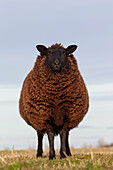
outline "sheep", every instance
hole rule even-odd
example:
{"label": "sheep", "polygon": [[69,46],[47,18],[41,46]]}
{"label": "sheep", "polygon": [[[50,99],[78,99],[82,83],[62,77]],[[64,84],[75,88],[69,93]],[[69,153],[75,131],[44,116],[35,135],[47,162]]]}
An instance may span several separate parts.
{"label": "sheep", "polygon": [[27,76],[24,81],[19,101],[19,110],[22,117],[27,123],[29,125],[33,127],[37,131],[38,141],[37,157],[42,156],[43,150],[42,144],[43,136],[47,132],[49,143],[49,159],[55,159],[54,140],[54,136],[59,134],[61,143],[60,150],[60,157],[61,159],[71,155],[68,139],[69,133],[70,130],[78,126],[78,125],[82,120],[86,114],[88,110],[89,104],[89,99],[87,90],[83,79],[78,68],[77,62],[72,53],[77,49],[77,45],[71,45],[65,48],[61,44],[57,44],[57,43],[48,48],[43,45],[37,45],[36,47],[40,54],[37,58],[35,64],[33,68]]}

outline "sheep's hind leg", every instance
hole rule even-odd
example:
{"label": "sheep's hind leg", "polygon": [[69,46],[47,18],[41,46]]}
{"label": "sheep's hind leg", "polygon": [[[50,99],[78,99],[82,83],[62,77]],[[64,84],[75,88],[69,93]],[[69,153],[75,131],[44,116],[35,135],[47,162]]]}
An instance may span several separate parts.
{"label": "sheep's hind leg", "polygon": [[61,159],[66,157],[65,152],[66,154],[66,131],[62,129],[60,132],[60,139],[61,143],[60,152],[60,157]]}
{"label": "sheep's hind leg", "polygon": [[69,133],[67,131],[66,134],[66,153],[68,156],[72,156],[70,150],[68,138],[69,137]]}
{"label": "sheep's hind leg", "polygon": [[54,133],[53,132],[49,132],[48,134],[49,146],[49,160],[51,160],[55,158],[55,154],[54,145]]}
{"label": "sheep's hind leg", "polygon": [[42,157],[43,150],[42,143],[43,138],[43,134],[37,132],[38,140],[38,146],[37,153],[37,157]]}

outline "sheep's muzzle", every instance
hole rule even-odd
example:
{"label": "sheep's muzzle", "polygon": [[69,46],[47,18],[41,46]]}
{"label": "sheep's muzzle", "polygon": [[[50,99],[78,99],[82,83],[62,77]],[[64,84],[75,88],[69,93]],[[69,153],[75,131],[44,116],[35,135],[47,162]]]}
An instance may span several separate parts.
{"label": "sheep's muzzle", "polygon": [[55,60],[53,64],[52,63],[52,68],[55,72],[59,72],[61,69],[61,64],[59,60]]}

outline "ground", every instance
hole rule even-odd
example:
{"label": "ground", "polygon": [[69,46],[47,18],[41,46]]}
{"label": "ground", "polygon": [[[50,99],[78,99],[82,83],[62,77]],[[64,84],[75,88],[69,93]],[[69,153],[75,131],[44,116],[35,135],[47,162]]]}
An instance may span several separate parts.
{"label": "ground", "polygon": [[49,161],[48,158],[48,150],[45,150],[43,156],[43,158],[40,158],[36,159],[36,150],[12,151],[0,151],[0,170],[26,170],[24,169],[31,170],[39,170],[50,169],[48,170],[54,169],[58,170],[62,169],[69,170],[67,169],[80,170],[94,170],[92,169],[101,170],[113,170],[113,147],[108,147],[110,148],[105,147],[107,148],[89,148],[75,149],[71,149],[72,154],[73,156],[72,157],[68,157],[64,159],[61,160],[59,154],[59,150],[56,150],[56,159]]}

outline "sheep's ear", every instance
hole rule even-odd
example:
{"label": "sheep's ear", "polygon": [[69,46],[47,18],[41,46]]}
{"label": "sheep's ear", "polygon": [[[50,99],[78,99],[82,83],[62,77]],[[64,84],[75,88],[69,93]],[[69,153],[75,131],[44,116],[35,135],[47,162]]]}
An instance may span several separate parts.
{"label": "sheep's ear", "polygon": [[77,45],[71,45],[66,48],[66,53],[67,55],[72,53],[77,49]]}
{"label": "sheep's ear", "polygon": [[43,45],[37,45],[36,47],[39,52],[44,55],[48,54],[47,53],[47,48]]}

